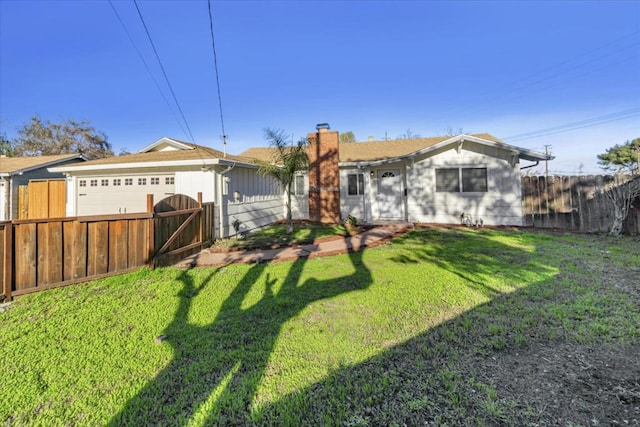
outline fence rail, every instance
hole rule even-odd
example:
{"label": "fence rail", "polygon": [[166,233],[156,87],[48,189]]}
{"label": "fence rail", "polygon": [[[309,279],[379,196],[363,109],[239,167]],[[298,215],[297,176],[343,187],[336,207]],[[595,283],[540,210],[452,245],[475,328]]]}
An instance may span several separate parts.
{"label": "fence rail", "polygon": [[[163,231],[167,226],[167,213],[153,212],[153,200],[151,197],[149,212],[143,213],[9,221],[0,223],[0,269],[2,300],[50,288],[62,286],[129,271],[146,266],[154,266],[154,252],[164,245],[169,237]],[[200,250],[204,244],[213,241],[214,208],[213,203],[204,204],[196,202],[196,207],[192,209],[196,214],[188,227],[180,228],[180,216],[173,217],[172,225],[181,235],[170,243],[172,250],[182,254],[181,244],[192,250]]]}
{"label": "fence rail", "polygon": [[[609,175],[589,176],[526,176],[522,178],[522,197],[524,220],[524,225],[542,228],[555,228],[588,232],[608,232],[613,222],[613,211],[612,204],[606,194],[610,187],[631,178],[631,176],[619,177],[617,182],[615,176]],[[625,233],[632,234],[640,234],[640,197],[634,203],[625,220]]]}

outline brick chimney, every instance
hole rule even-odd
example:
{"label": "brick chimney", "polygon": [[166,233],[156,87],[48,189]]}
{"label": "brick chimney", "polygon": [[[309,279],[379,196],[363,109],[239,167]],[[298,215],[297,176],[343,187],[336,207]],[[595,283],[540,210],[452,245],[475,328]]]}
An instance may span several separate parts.
{"label": "brick chimney", "polygon": [[341,222],[340,207],[339,162],[338,152],[339,148],[339,132],[329,130],[328,124],[320,124],[316,126],[318,132],[308,134],[309,145],[308,150],[309,162],[309,220],[324,223],[337,223]]}

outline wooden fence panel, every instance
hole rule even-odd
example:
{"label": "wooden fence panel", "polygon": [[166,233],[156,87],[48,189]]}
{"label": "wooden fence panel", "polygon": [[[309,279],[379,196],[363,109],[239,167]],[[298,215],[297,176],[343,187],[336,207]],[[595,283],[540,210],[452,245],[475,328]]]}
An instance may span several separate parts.
{"label": "wooden fence panel", "polygon": [[66,180],[49,180],[48,195],[49,199],[48,214],[48,218],[60,218],[66,216]]}
{"label": "wooden fence panel", "polygon": [[29,219],[29,193],[27,185],[19,185],[18,188],[18,219],[22,220],[23,219]]}
{"label": "wooden fence panel", "polygon": [[110,221],[108,224],[109,228],[109,240],[108,247],[109,255],[108,260],[109,264],[108,271],[111,272],[126,270],[128,258],[127,252],[128,246],[128,220],[119,220],[117,221]]}
{"label": "wooden fence panel", "polygon": [[88,261],[88,276],[101,275],[107,273],[108,269],[108,260],[109,250],[108,245],[109,241],[108,226],[108,222],[104,221],[98,222],[90,222],[88,225],[88,251],[87,255]]}
{"label": "wooden fence panel", "polygon": [[87,223],[75,221],[65,221],[63,224],[63,249],[64,253],[63,272],[63,281],[69,281],[88,276],[87,271]]}
{"label": "wooden fence panel", "polygon": [[[544,228],[553,228],[591,232],[608,232],[612,222],[613,214],[611,203],[606,194],[607,189],[614,181],[616,177],[609,175],[590,176],[563,176],[547,177],[526,176],[522,178],[522,187],[523,225]],[[632,234],[640,233],[640,223],[637,219],[640,214],[640,199],[634,205],[625,221],[625,232]]]}
{"label": "wooden fence panel", "polygon": [[[215,211],[213,203],[204,204],[190,201],[181,196],[177,198],[178,211],[153,213],[93,216],[68,218],[16,220],[0,224],[0,273],[3,295],[8,298],[59,286],[64,286],[149,265],[154,253],[154,246],[161,247],[166,245],[169,252],[163,262],[170,263],[200,250],[203,244],[214,240]],[[167,242],[175,230],[181,231],[172,242]],[[161,209],[176,209],[162,204]],[[184,223],[187,218],[191,218],[191,222]]]}
{"label": "wooden fence panel", "polygon": [[28,223],[24,224],[14,224],[15,245],[14,256],[15,273],[14,277],[15,285],[14,290],[21,290],[35,288],[37,284],[36,280],[37,264],[36,244],[37,240],[36,223]]}

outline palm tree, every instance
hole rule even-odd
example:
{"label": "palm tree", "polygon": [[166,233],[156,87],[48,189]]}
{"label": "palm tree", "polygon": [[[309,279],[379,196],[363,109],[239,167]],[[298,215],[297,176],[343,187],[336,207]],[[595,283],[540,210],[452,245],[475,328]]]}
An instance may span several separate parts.
{"label": "palm tree", "polygon": [[259,170],[262,174],[274,177],[285,188],[287,199],[286,205],[287,211],[286,221],[287,233],[293,234],[291,199],[292,193],[292,188],[297,172],[302,171],[307,169],[309,160],[307,153],[307,138],[301,138],[295,145],[287,143],[284,130],[267,128],[264,130],[265,138],[273,149],[273,159],[272,163],[262,165]]}

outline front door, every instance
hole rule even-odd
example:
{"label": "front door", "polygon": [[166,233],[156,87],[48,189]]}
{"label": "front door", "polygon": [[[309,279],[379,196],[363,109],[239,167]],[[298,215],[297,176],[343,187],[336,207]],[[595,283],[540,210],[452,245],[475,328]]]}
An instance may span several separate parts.
{"label": "front door", "polygon": [[403,202],[401,186],[401,175],[399,169],[381,169],[377,171],[378,183],[378,193],[377,197],[378,211],[378,215],[380,219],[402,219],[403,207]]}

